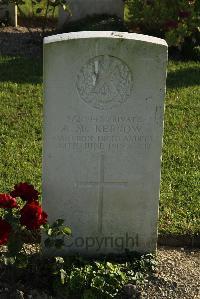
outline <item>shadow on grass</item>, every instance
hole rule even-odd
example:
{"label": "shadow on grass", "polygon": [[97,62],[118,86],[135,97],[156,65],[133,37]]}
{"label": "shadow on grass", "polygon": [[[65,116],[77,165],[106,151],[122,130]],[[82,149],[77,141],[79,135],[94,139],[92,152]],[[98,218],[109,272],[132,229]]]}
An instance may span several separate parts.
{"label": "shadow on grass", "polygon": [[41,83],[42,81],[42,59],[40,58],[34,58],[12,57],[1,57],[0,60],[0,81],[3,82],[25,83],[30,83],[34,84]]}
{"label": "shadow on grass", "polygon": [[[13,57],[10,56],[6,57],[0,57],[0,81],[3,82],[26,83],[34,83],[32,84],[42,83],[42,58],[35,58]],[[196,85],[200,85],[200,67],[196,66],[191,67],[186,67],[173,71],[168,71],[167,84],[167,88],[172,88],[187,87]]]}
{"label": "shadow on grass", "polygon": [[200,84],[200,67],[184,67],[184,68],[176,70],[177,71],[170,71],[168,72],[167,81],[167,88],[172,88],[187,87],[191,86],[198,85]]}

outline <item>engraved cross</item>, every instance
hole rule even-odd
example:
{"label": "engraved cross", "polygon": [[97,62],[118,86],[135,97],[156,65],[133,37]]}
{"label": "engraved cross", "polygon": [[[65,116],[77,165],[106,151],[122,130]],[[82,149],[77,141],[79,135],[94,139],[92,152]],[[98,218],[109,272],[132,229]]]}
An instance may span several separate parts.
{"label": "engraved cross", "polygon": [[98,187],[98,232],[101,233],[102,231],[103,221],[103,217],[104,199],[104,190],[105,186],[110,185],[115,185],[125,187],[129,184],[128,183],[127,181],[105,181],[104,166],[104,156],[103,153],[100,157],[99,166],[99,179],[98,181],[94,181],[80,182],[77,184],[80,186],[86,186],[97,185]]}

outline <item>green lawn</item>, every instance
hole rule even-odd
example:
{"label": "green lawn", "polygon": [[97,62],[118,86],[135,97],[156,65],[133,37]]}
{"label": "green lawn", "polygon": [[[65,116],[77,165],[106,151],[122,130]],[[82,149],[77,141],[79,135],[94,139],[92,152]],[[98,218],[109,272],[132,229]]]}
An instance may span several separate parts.
{"label": "green lawn", "polygon": [[42,110],[42,71],[41,62],[30,60],[24,60],[20,58],[0,58],[0,145],[0,189],[2,193],[10,189],[16,182],[25,181],[31,181],[36,187],[41,188],[41,168],[42,148],[41,144]]}
{"label": "green lawn", "polygon": [[[170,62],[168,69],[164,143],[163,154],[159,231],[163,233],[194,234],[200,232],[200,219],[198,189],[197,187],[200,176],[200,167],[198,157],[198,151],[200,147],[200,143],[198,133],[199,129],[200,99],[199,85],[200,81],[200,65],[195,62]],[[41,132],[42,124],[42,62],[37,60],[25,60],[21,58],[1,57],[0,62],[0,142],[0,188],[1,192],[5,192],[12,188],[15,183],[22,181],[29,181],[41,191],[41,169],[42,147],[42,136]]]}
{"label": "green lawn", "polygon": [[199,136],[200,128],[200,90],[199,86],[200,82],[200,64],[193,62],[170,62],[168,69],[167,91],[165,121],[162,175],[160,214],[160,232],[179,233],[196,233],[200,232],[200,196],[198,188],[200,180],[200,167],[199,158],[200,140]]}

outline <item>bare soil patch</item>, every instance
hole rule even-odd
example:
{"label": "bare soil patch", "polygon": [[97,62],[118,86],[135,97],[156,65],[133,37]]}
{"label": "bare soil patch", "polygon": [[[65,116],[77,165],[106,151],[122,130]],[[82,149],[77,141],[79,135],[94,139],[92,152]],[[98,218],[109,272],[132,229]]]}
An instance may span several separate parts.
{"label": "bare soil patch", "polygon": [[[4,27],[0,27],[0,55],[11,56],[34,57],[42,57],[42,44],[43,40],[42,33],[42,26],[38,27],[37,28],[37,24],[26,24],[26,21],[21,26],[15,27],[10,26]],[[45,35],[52,35],[54,31],[48,26]],[[29,30],[24,26],[23,25],[28,25]]]}

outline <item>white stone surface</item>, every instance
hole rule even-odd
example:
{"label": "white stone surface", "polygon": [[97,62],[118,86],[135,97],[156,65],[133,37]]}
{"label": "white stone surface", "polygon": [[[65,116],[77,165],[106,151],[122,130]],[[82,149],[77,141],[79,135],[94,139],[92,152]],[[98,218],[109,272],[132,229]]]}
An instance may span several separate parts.
{"label": "white stone surface", "polygon": [[17,7],[14,3],[10,3],[8,6],[9,8],[9,12],[10,24],[15,27],[19,26],[18,25],[17,11]]}
{"label": "white stone surface", "polygon": [[71,11],[71,15],[70,15],[61,8],[59,10],[59,15],[58,26],[61,27],[66,21],[68,22],[75,21],[79,20],[88,16],[91,16],[95,14],[102,15],[112,15],[117,16],[122,19],[124,18],[124,1],[122,0],[70,0],[66,2],[70,5],[69,6]]}
{"label": "white stone surface", "polygon": [[154,251],[156,247],[162,137],[167,55],[167,43],[163,40],[143,35],[113,32],[80,32],[47,37],[44,41],[44,91],[45,97],[44,118],[43,179],[43,205],[52,221],[58,218],[63,218],[72,229],[73,236],[66,245],[65,253],[76,253],[94,255],[110,253],[123,253],[126,248],[133,251],[146,252]]}
{"label": "white stone surface", "polygon": [[0,5],[0,20],[7,20],[8,17],[9,20],[9,24],[15,27],[17,27],[17,6],[13,3],[9,3],[11,4],[4,4]]}

